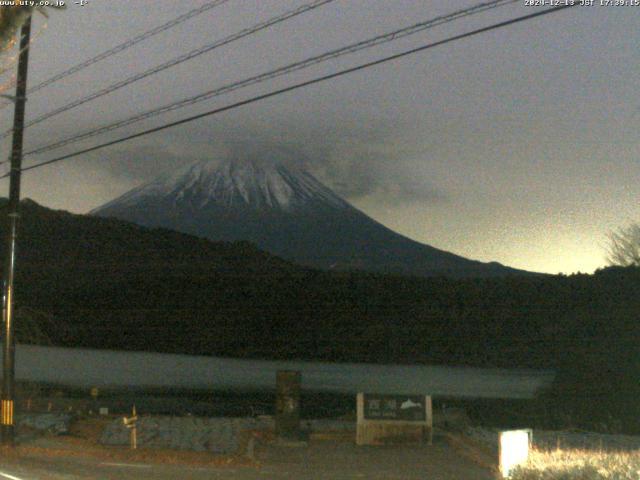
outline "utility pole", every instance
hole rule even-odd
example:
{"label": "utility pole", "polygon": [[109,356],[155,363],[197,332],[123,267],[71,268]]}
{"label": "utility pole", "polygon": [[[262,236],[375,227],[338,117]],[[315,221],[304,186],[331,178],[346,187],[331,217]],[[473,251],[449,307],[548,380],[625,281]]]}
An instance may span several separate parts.
{"label": "utility pole", "polygon": [[20,189],[22,155],[28,61],[31,25],[31,16],[29,16],[21,28],[15,104],[12,148],[10,162],[10,183],[9,188],[7,241],[4,261],[3,296],[3,376],[0,429],[2,445],[9,446],[14,445],[15,430],[14,411],[15,347],[13,312],[14,278],[15,267],[17,230],[19,215]]}

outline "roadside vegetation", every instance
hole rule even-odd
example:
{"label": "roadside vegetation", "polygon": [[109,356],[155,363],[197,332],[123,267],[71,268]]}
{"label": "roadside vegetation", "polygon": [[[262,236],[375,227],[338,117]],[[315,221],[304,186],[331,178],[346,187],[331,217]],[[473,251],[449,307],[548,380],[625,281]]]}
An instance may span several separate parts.
{"label": "roadside vegetation", "polygon": [[528,464],[515,470],[511,478],[515,480],[598,480],[602,479],[611,480],[640,480],[640,451],[624,452],[615,452],[584,450],[561,450],[547,451],[534,449],[531,453]]}

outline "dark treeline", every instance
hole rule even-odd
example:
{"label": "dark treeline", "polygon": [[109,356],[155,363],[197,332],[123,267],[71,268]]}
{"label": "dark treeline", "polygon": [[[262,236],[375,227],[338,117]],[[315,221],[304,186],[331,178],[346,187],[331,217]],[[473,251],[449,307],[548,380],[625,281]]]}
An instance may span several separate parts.
{"label": "dark treeline", "polygon": [[510,367],[554,368],[558,374],[553,390],[543,394],[548,418],[581,426],[604,425],[626,431],[640,431],[640,347],[640,268],[607,268],[592,275],[512,277],[484,279],[411,278],[376,274],[324,272],[296,267],[245,244],[214,243],[164,230],[148,230],[122,222],[54,212],[26,201],[21,231],[16,288],[16,307],[53,318],[42,326],[51,342],[57,345],[257,358],[408,363]]}

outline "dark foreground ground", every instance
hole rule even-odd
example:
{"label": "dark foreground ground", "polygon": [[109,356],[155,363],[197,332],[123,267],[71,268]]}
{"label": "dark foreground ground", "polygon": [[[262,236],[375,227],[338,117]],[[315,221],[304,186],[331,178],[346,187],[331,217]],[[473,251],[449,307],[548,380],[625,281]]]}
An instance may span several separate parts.
{"label": "dark foreground ground", "polygon": [[204,465],[191,461],[182,462],[178,455],[167,454],[166,463],[158,463],[158,455],[149,460],[141,450],[133,457],[123,450],[107,450],[107,455],[101,455],[92,444],[87,447],[88,455],[82,442],[69,442],[59,438],[41,438],[13,452],[3,453],[0,462],[0,477],[12,480],[138,479],[171,480],[230,479],[243,480],[266,479],[308,479],[329,480],[354,479],[391,480],[395,479],[420,480],[487,480],[495,478],[493,473],[462,456],[441,437],[436,436],[432,445],[361,447],[346,439],[312,440],[305,446],[280,446],[259,440],[255,447],[254,461],[239,459],[222,460],[216,465]]}

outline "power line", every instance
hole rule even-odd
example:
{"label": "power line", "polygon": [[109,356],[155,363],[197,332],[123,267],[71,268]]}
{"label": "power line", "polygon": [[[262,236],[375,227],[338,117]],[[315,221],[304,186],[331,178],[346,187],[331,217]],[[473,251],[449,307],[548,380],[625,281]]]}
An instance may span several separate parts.
{"label": "power line", "polygon": [[[55,116],[118,90],[138,81],[209,52],[213,50],[238,40],[304,13],[318,8],[336,0],[316,0],[308,4],[293,9],[235,33],[213,43],[205,45],[150,69],[127,78],[60,107],[42,115],[26,123],[25,128],[29,127]],[[11,129],[0,135],[0,139],[10,135]]]}
{"label": "power line", "polygon": [[[398,59],[442,45],[490,31],[508,26],[567,9],[580,4],[576,3],[556,7],[497,23],[415,48],[333,73],[302,82],[264,94],[257,96],[206,112],[169,123],[111,141],[55,158],[27,167],[22,168],[22,171],[27,171],[75,157],[83,154],[88,153],[160,131],[224,112],[295,90],[342,76]],[[4,174],[0,179],[6,178],[9,174]]]}
{"label": "power line", "polygon": [[[51,77],[32,87],[27,90],[27,94],[31,94],[47,86],[105,59],[129,48],[143,41],[172,28],[190,19],[206,12],[229,1],[230,0],[216,0],[207,3],[154,28],[97,55]],[[10,104],[0,105],[0,109]]]}
{"label": "power line", "polygon": [[40,147],[25,153],[25,155],[39,154],[138,122],[150,118],[213,98],[246,87],[257,84],[339,57],[366,49],[420,32],[464,17],[473,15],[519,1],[520,0],[493,0],[475,6],[444,15],[362,41],[303,60],[202,93],[128,118],[114,123],[81,133],[54,143]]}

